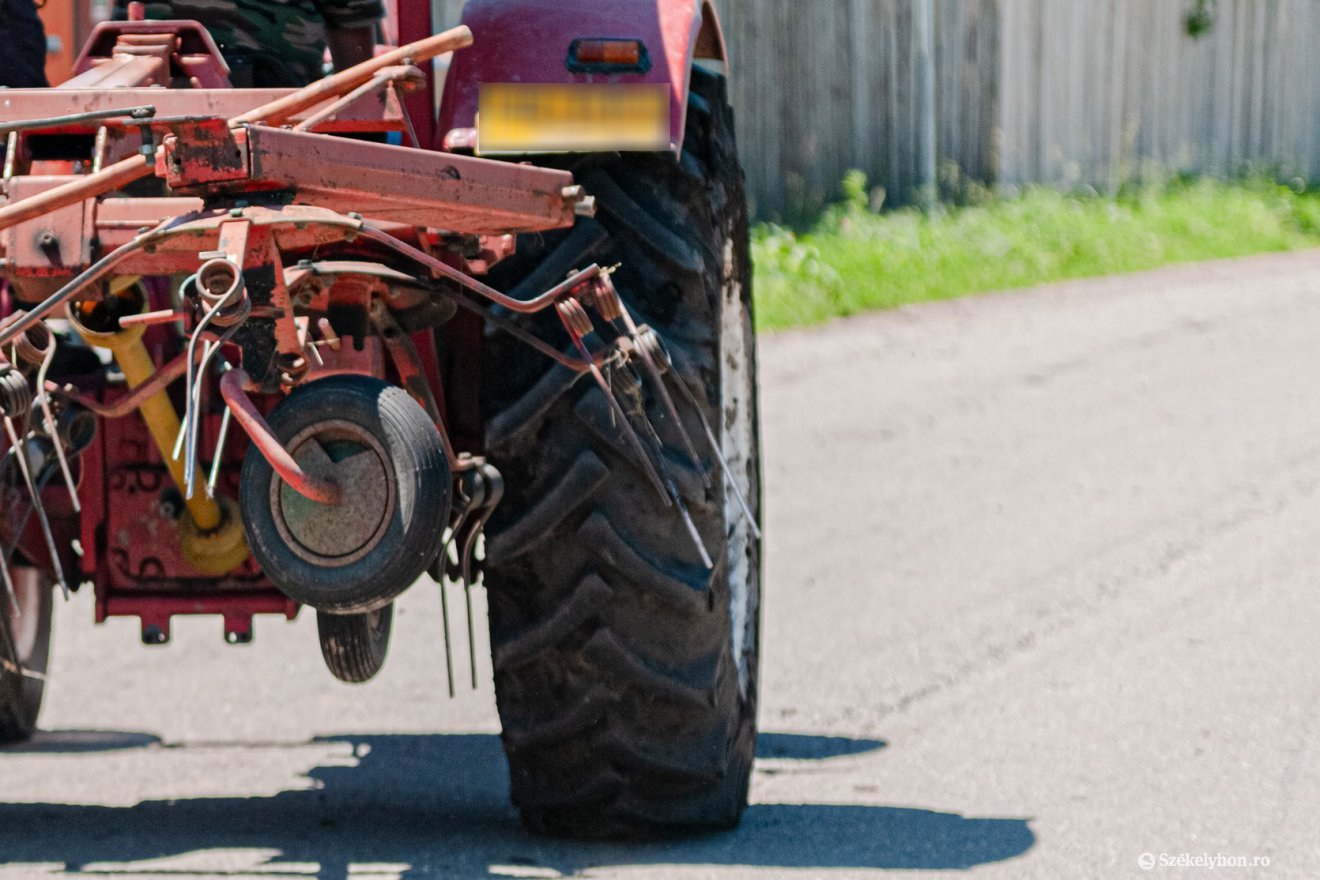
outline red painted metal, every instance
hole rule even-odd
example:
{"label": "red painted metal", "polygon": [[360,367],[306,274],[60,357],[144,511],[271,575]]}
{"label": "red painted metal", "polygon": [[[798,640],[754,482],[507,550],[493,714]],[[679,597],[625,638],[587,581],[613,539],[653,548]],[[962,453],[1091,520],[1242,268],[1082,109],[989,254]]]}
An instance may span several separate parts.
{"label": "red painted metal", "polygon": [[[695,0],[614,0],[608,4],[590,0],[471,0],[464,6],[463,23],[471,29],[477,46],[516,47],[516,51],[481,51],[456,54],[446,80],[438,127],[442,138],[452,133],[451,147],[469,138],[463,131],[476,126],[479,86],[484,83],[657,83],[671,86],[671,148],[678,151],[683,141],[691,66],[699,45],[703,53],[724,58],[723,41],[712,3]],[[570,45],[575,39],[605,37],[643,40],[654,63],[646,73],[573,73],[565,66]]]}
{"label": "red painted metal", "polygon": [[[293,94],[293,89],[169,89],[129,87],[112,89],[78,88],[73,83],[57,89],[6,89],[2,110],[4,119],[30,119],[139,106],[155,106],[158,119],[185,117],[219,117],[227,119],[239,115],[257,104],[269,104]],[[403,126],[398,104],[383,90],[364,95],[317,124],[315,130],[330,133],[401,131]],[[135,129],[138,124],[117,120],[88,120],[45,128],[46,133],[94,135],[99,127],[106,126],[114,130]],[[314,107],[293,115],[287,120],[291,124],[300,124],[320,109]]]}
{"label": "red painted metal", "polygon": [[248,641],[252,635],[252,617],[256,614],[279,614],[291,621],[298,615],[299,605],[273,589],[263,590],[236,590],[219,594],[200,594],[188,591],[133,595],[114,595],[98,599],[96,610],[98,624],[113,616],[135,616],[140,617],[144,640],[164,643],[170,639],[170,619],[176,615],[220,615],[223,619],[225,634],[230,641]]}
{"label": "red painted metal", "polygon": [[356,212],[364,216],[408,226],[430,227],[467,233],[496,235],[567,227],[573,224],[575,199],[565,196],[574,179],[568,172],[358,141],[346,141],[324,135],[259,127],[246,129],[253,187],[296,188],[295,204],[315,205],[342,213]]}
{"label": "red painted metal", "polygon": [[275,436],[263,416],[243,390],[250,380],[247,374],[240,369],[234,369],[221,378],[220,387],[226,404],[249,437],[279,476],[294,490],[305,497],[323,504],[338,504],[340,500],[339,486],[306,473],[298,464]]}
{"label": "red painted metal", "polygon": [[[147,311],[120,326],[137,327],[158,371],[140,388],[49,384],[56,395],[104,417],[99,435],[78,461],[84,513],[79,521],[56,491],[50,505],[61,540],[79,535],[84,553],[67,564],[96,585],[98,621],[117,614],[140,616],[145,633],[164,640],[172,614],[220,613],[232,638],[248,637],[252,613],[296,614],[297,607],[274,589],[251,559],[220,578],[194,570],[179,548],[181,506],[164,461],[142,419],[121,418],[186,373],[185,344],[211,306],[205,296],[187,296],[181,309],[163,278],[230,261],[242,272],[244,316],[236,329],[261,331],[227,338],[220,356],[244,369],[230,369],[219,382],[219,407],[210,381],[198,384],[196,457],[218,459],[219,495],[235,496],[243,457],[252,443],[294,490],[323,503],[336,503],[338,487],[303,471],[272,434],[264,418],[289,387],[336,371],[369,374],[399,382],[431,413],[445,436],[451,463],[475,461],[457,455],[445,428],[453,405],[463,452],[480,452],[479,416],[474,407],[481,322],[456,320],[457,335],[438,337],[425,315],[452,315],[455,285],[479,302],[526,313],[552,308],[600,270],[592,267],[529,301],[514,300],[472,278],[513,251],[515,233],[568,227],[589,202],[566,172],[330,136],[341,132],[404,132],[403,105],[422,145],[435,143],[433,93],[427,88],[401,96],[380,82],[387,74],[408,83],[435,52],[467,43],[462,29],[432,38],[429,2],[400,0],[397,22],[402,39],[423,38],[424,44],[384,53],[375,62],[300,90],[230,90],[213,43],[192,25],[141,21],[101,28],[79,61],[79,74],[67,89],[6,91],[0,123],[154,106],[155,118],[72,118],[18,132],[0,218],[0,253],[12,292],[30,313],[0,330],[2,346],[72,299],[100,295],[110,276],[146,276]],[[666,39],[682,30],[685,59],[697,37],[696,0],[678,0],[651,14]],[[218,426],[226,409],[243,429],[221,445]],[[208,315],[210,341],[227,325]],[[155,180],[128,192],[124,188],[144,176]],[[445,395],[444,380],[452,375],[457,394]]]}
{"label": "red painted metal", "polygon": [[[163,78],[160,85],[168,85],[171,74],[182,76],[199,88],[213,89],[229,87],[228,68],[209,33],[196,21],[118,21],[98,24],[74,65],[75,77],[65,85],[74,88],[110,88],[128,74],[121,69],[126,64],[139,71],[145,68],[142,63],[134,63],[135,58],[147,59],[154,69],[157,58],[164,61],[163,69],[150,71],[152,80]],[[141,84],[139,80],[122,83],[129,86]]]}

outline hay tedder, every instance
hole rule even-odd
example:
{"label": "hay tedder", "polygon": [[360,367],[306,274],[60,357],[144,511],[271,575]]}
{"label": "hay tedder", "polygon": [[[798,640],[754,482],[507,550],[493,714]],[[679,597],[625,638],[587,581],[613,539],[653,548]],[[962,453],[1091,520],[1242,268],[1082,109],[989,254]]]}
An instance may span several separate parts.
{"label": "hay tedder", "polygon": [[[351,683],[371,679],[385,659],[395,598],[421,578],[486,588],[495,683],[515,801],[531,828],[587,836],[733,824],[745,804],[755,736],[760,575],[760,474],[746,210],[727,94],[724,44],[712,5],[691,0],[472,0],[461,27],[432,36],[429,1],[399,0],[400,46],[301,89],[232,89],[222,55],[201,23],[132,20],[98,26],[67,83],[49,90],[0,90],[0,130],[5,148],[0,216],[0,440],[0,740],[31,735],[47,677],[53,596],[92,589],[97,617],[137,616],[144,643],[168,643],[174,615],[218,614],[229,643],[251,641],[254,615],[316,612],[323,656],[332,674]],[[453,692],[448,603],[436,645]]]}

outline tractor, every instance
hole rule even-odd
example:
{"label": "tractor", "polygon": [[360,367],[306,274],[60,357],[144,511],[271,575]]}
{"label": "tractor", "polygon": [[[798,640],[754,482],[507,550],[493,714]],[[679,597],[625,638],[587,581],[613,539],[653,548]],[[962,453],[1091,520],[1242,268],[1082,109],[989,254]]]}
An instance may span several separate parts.
{"label": "tractor", "polygon": [[[428,0],[398,0],[396,46],[301,89],[234,88],[223,56],[201,22],[131,20],[97,25],[67,81],[52,89],[0,90],[0,134],[4,138],[0,311],[0,741],[32,736],[47,679],[53,602],[77,589],[94,591],[96,620],[136,616],[144,644],[167,644],[174,615],[218,615],[228,643],[251,641],[254,615],[315,613],[324,663],[339,680],[365,683],[385,662],[397,596],[445,581],[486,590],[496,696],[514,803],[532,830],[593,838],[734,826],[745,806],[755,745],[761,584],[761,474],[746,201],[734,136],[725,41],[711,0],[469,0],[460,26],[436,34]],[[442,643],[453,693],[449,607],[445,601]]]}

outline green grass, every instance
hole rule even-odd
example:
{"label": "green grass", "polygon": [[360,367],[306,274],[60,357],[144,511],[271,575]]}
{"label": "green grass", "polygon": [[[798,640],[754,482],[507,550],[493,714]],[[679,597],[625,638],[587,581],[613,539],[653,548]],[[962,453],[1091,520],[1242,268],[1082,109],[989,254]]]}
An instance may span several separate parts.
{"label": "green grass", "polygon": [[925,213],[913,208],[880,213],[869,211],[865,177],[854,171],[845,182],[846,201],[827,210],[812,228],[801,233],[767,223],[756,226],[753,235],[757,321],[762,330],[804,325],[865,311],[1067,279],[1143,270],[1167,264],[1320,246],[1320,193],[1257,179],[1226,183],[1182,180],[1131,189],[1118,197],[1078,196],[1041,188],[1029,189],[1019,196]]}

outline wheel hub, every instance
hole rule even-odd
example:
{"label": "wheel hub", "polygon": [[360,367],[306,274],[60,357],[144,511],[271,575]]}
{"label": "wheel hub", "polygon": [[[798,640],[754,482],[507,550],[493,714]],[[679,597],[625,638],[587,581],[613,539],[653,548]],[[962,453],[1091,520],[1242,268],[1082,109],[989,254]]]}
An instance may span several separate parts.
{"label": "wheel hub", "polygon": [[307,562],[334,567],[348,565],[369,553],[384,535],[395,509],[397,491],[392,469],[387,465],[388,457],[379,440],[357,424],[346,421],[326,421],[311,426],[298,433],[289,444],[290,452],[301,468],[317,477],[330,480],[340,486],[343,501],[330,506],[304,498],[276,476],[272,478],[270,498],[276,524],[289,547]]}

